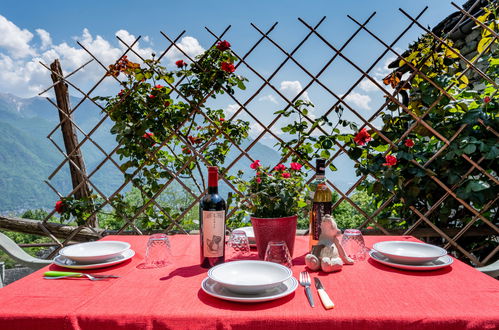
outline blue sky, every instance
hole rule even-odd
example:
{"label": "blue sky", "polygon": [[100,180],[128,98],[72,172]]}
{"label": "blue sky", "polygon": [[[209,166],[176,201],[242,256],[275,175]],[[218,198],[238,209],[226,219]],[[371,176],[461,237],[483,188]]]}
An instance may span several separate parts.
{"label": "blue sky", "polygon": [[[54,1],[46,2],[1,0],[0,7],[0,93],[9,93],[24,97],[33,97],[51,84],[49,72],[38,63],[49,63],[59,57],[65,72],[73,71],[89,59],[89,55],[76,44],[77,39],[106,65],[114,62],[125,50],[116,39],[116,34],[130,44],[138,35],[143,36],[136,50],[143,56],[149,57],[152,52],[159,53],[168,46],[168,41],[160,34],[160,30],[173,37],[185,29],[186,33],[178,45],[193,57],[210,46],[214,39],[204,30],[205,25],[218,34],[231,24],[233,26],[224,38],[232,43],[232,49],[241,55],[246,53],[261,36],[249,23],[253,23],[264,31],[275,22],[280,22],[270,36],[289,52],[302,40],[309,30],[297,20],[299,16],[313,26],[324,16],[328,17],[317,30],[338,49],[358,27],[346,15],[350,15],[362,22],[374,12],[377,12],[367,27],[387,43],[392,42],[411,22],[397,8],[402,8],[414,17],[425,7],[429,7],[420,20],[423,25],[432,27],[456,10],[447,0],[325,1],[235,1],[149,1],[140,3],[136,1]],[[287,103],[279,94],[291,99],[312,79],[290,60],[271,81],[276,90],[266,87],[246,108],[267,125],[273,118],[273,112],[282,109]],[[370,75],[379,83],[389,71],[385,66],[397,56],[389,51],[379,62],[374,62],[386,48],[366,33],[362,32],[344,49],[343,54],[364,70],[375,63]],[[384,100],[382,91],[365,78],[345,99],[347,104],[366,118],[377,111]],[[341,58],[337,58],[320,79],[340,98],[351,85],[363,77],[358,70]],[[314,75],[336,54],[316,36],[312,36],[297,52],[295,58]],[[284,54],[266,40],[246,59],[263,77],[268,77],[285,58]],[[301,97],[316,104],[310,117],[316,118],[329,109],[337,100],[320,86],[313,84]],[[88,91],[105,72],[97,64],[93,63],[70,78],[73,83]],[[246,67],[242,66],[236,71],[249,79],[248,90],[238,93],[238,99],[244,102],[263,82]],[[400,54],[424,32],[415,25],[393,46]],[[225,109],[229,115],[239,108],[226,94],[209,105]],[[91,96],[117,93],[118,84],[109,77]],[[185,58],[178,51],[167,54],[164,64],[172,69],[174,61]],[[360,119],[349,111],[345,111],[344,118],[361,123]],[[271,146],[276,142],[268,133],[260,142]],[[250,135],[256,137],[263,129],[254,122]],[[272,130],[279,135],[279,128],[290,122],[282,118]],[[80,96],[78,91],[69,89],[73,95]],[[462,5],[465,0],[456,0],[457,5]],[[241,115],[241,119],[249,119],[248,115]]]}

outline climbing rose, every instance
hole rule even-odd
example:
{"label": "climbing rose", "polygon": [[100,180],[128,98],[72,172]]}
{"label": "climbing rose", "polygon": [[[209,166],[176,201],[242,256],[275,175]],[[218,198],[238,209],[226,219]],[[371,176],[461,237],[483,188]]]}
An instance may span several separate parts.
{"label": "climbing rose", "polygon": [[492,99],[488,96],[487,96],[483,99],[484,103],[489,103],[491,100]]}
{"label": "climbing rose", "polygon": [[391,167],[397,164],[397,160],[396,156],[390,155],[386,155],[385,159],[386,163],[383,163],[383,165]]}
{"label": "climbing rose", "polygon": [[220,122],[224,122],[225,120],[225,118],[221,117],[219,120]]}
{"label": "climbing rose", "polygon": [[222,62],[220,67],[221,69],[222,70],[228,73],[233,73],[235,70],[235,68],[233,64],[229,62]]}
{"label": "climbing rose", "polygon": [[261,183],[261,178],[259,177],[257,177],[256,180],[257,183]]}
{"label": "climbing rose", "polygon": [[151,94],[152,95],[147,96],[151,99],[153,99],[157,96]]}
{"label": "climbing rose", "polygon": [[163,86],[159,84],[155,86],[156,89],[160,89],[164,87]]}
{"label": "climbing rose", "polygon": [[183,67],[183,66],[187,65],[183,60],[179,60],[175,62],[176,66],[179,68]]}
{"label": "climbing rose", "polygon": [[55,211],[58,213],[62,213],[64,208],[64,205],[62,201],[60,200],[56,202],[55,207]]}
{"label": "climbing rose", "polygon": [[283,172],[282,175],[283,178],[290,178],[291,176],[291,174],[287,172]]}
{"label": "climbing rose", "polygon": [[231,46],[231,45],[228,41],[224,40],[219,42],[218,42],[216,46],[216,48],[220,50],[220,51],[224,51],[230,48]]}
{"label": "climbing rose", "polygon": [[255,160],[251,165],[250,163],[250,168],[255,169],[259,168],[260,166],[261,168],[261,164],[259,160]]}
{"label": "climbing rose", "polygon": [[278,165],[274,167],[274,170],[278,171],[282,171],[286,169],[286,166],[283,164],[278,164]]}
{"label": "climbing rose", "polygon": [[362,146],[372,140],[372,139],[366,128],[363,128],[362,130],[358,132],[356,136],[354,138],[354,142]]}
{"label": "climbing rose", "polygon": [[294,170],[298,170],[297,171],[301,169],[302,165],[298,163],[290,163],[290,168]]}
{"label": "climbing rose", "polygon": [[410,148],[414,146],[415,145],[413,140],[411,139],[406,139],[404,143],[405,145],[406,146]]}
{"label": "climbing rose", "polygon": [[154,137],[154,133],[148,132],[147,132],[141,137],[146,138],[152,138]]}

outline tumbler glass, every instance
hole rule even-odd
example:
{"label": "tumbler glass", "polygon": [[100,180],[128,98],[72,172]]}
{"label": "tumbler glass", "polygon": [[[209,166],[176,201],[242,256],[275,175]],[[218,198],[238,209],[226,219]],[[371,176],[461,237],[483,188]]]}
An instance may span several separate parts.
{"label": "tumbler glass", "polygon": [[245,232],[240,230],[234,230],[227,241],[226,246],[226,260],[229,261],[239,260],[246,259],[250,256],[250,247],[248,238]]}
{"label": "tumbler glass", "polygon": [[290,253],[286,244],[284,241],[270,241],[267,246],[264,261],[274,262],[283,265],[289,268],[293,267],[292,266],[292,261]]}
{"label": "tumbler glass", "polygon": [[341,241],[341,245],[342,245],[344,249],[346,254],[351,258],[356,261],[361,261],[366,259],[367,253],[367,249],[365,246],[364,240],[361,231],[357,229],[346,229],[343,234]]}
{"label": "tumbler glass", "polygon": [[151,235],[148,241],[144,265],[140,268],[157,268],[164,267],[170,264],[172,258],[170,241],[167,235],[162,233]]}

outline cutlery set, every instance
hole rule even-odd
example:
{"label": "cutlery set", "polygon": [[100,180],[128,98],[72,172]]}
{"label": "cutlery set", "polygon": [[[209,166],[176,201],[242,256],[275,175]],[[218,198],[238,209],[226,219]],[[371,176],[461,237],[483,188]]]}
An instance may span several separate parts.
{"label": "cutlery set", "polygon": [[[319,278],[315,277],[314,282],[318,293],[323,305],[326,310],[334,308],[335,306],[333,302],[325,290]],[[299,282],[305,288],[305,292],[308,300],[311,307],[315,306],[313,297],[310,288],[311,284],[311,280],[310,276],[308,272],[305,271],[300,273],[300,277]]]}

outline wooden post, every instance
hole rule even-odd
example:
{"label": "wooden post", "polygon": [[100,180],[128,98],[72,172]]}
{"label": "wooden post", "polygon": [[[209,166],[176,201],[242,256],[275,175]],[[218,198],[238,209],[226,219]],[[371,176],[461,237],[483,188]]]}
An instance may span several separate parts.
{"label": "wooden post", "polygon": [[[51,77],[54,83],[55,83],[54,88],[57,104],[59,108],[59,116],[61,124],[61,129],[66,152],[72,162],[69,162],[70,171],[73,189],[80,185],[82,183],[80,187],[75,191],[74,196],[77,199],[88,198],[91,194],[88,184],[85,165],[82,153],[78,147],[78,140],[74,126],[71,120],[70,109],[70,102],[67,84],[63,80],[63,75],[59,60],[56,59],[50,66],[52,71]],[[89,226],[96,227],[96,217],[92,217],[87,222]]]}

